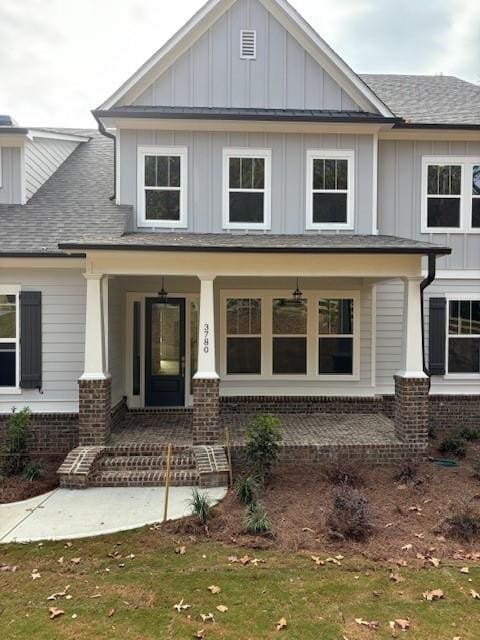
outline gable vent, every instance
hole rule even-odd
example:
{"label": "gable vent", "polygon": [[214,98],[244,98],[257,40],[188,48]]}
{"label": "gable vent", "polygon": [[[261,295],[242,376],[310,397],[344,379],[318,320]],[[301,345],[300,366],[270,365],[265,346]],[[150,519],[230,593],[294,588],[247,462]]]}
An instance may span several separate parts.
{"label": "gable vent", "polygon": [[256,59],[256,30],[241,30],[240,35],[240,55],[241,59]]}

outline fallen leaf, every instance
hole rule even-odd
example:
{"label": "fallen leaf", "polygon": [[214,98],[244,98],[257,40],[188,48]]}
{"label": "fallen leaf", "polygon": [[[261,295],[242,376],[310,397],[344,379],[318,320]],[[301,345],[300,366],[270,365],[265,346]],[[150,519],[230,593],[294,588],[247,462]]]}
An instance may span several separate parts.
{"label": "fallen leaf", "polygon": [[423,533],[417,533],[413,534],[419,539],[423,539],[425,538],[425,534]]}
{"label": "fallen leaf", "polygon": [[174,609],[176,609],[180,614],[181,612],[182,611],[191,608],[191,605],[187,604],[184,604],[184,600],[183,597],[179,603],[174,605]]}
{"label": "fallen leaf", "polygon": [[241,558],[240,558],[239,562],[244,566],[245,566],[250,563],[250,557],[247,555],[246,555]]}
{"label": "fallen leaf", "polygon": [[185,546],[182,546],[175,548],[175,553],[178,555],[185,555],[186,553],[186,548]]}
{"label": "fallen leaf", "polygon": [[308,527],[304,527],[302,530],[304,532],[309,532],[313,534],[316,532],[312,529]]}
{"label": "fallen leaf", "polygon": [[462,568],[461,568],[460,572],[464,574],[468,574],[469,572],[469,567],[464,567]]}
{"label": "fallen leaf", "polygon": [[394,523],[391,522],[387,523],[384,527],[385,529],[389,528],[393,526],[393,524]]}
{"label": "fallen leaf", "polygon": [[74,619],[75,619],[79,616],[76,614],[72,614],[71,618]]}
{"label": "fallen leaf", "polygon": [[276,624],[276,630],[279,631],[287,627],[287,621],[283,616]]}
{"label": "fallen leaf", "polygon": [[60,609],[55,607],[51,607],[50,609],[49,607],[50,620],[52,620],[60,616],[64,615],[64,611]]}
{"label": "fallen leaf", "polygon": [[399,627],[402,631],[409,629],[411,624],[409,619],[394,619],[394,624]]}
{"label": "fallen leaf", "polygon": [[364,626],[370,629],[377,629],[381,626],[380,625],[379,621],[373,620],[375,621],[368,621],[364,620],[361,618],[356,618],[355,621],[358,625]]}
{"label": "fallen leaf", "polygon": [[228,611],[228,607],[224,605],[218,605],[216,608],[219,612],[224,613]]}
{"label": "fallen leaf", "polygon": [[440,561],[439,559],[434,557],[429,557],[428,560],[434,567],[438,568],[440,565]]}
{"label": "fallen leaf", "polygon": [[413,545],[409,543],[403,546],[402,545],[402,550],[407,551],[409,551],[413,549]]}
{"label": "fallen leaf", "polygon": [[442,590],[438,589],[430,591],[428,591],[423,593],[423,598],[428,601],[433,601],[437,600],[442,599],[444,598],[444,594]]}
{"label": "fallen leaf", "polygon": [[81,560],[81,558],[72,558],[71,561],[71,563],[76,565],[80,564]]}
{"label": "fallen leaf", "polygon": [[214,617],[212,613],[207,613],[209,614],[200,614],[200,618],[201,617],[203,622],[210,622],[214,623],[215,621]]}
{"label": "fallen leaf", "polygon": [[64,544],[64,548],[71,548],[73,545],[74,544],[70,541],[68,541]]}
{"label": "fallen leaf", "polygon": [[238,563],[239,561],[238,557],[236,556],[229,556],[228,559],[229,562],[232,563]]}
{"label": "fallen leaf", "polygon": [[217,594],[221,592],[221,588],[220,587],[215,585],[212,585],[208,587],[208,590],[213,594]]}
{"label": "fallen leaf", "polygon": [[327,558],[325,561],[325,562],[334,564],[338,566],[341,566],[341,562],[335,558]]}
{"label": "fallen leaf", "polygon": [[325,565],[325,562],[318,556],[313,556],[312,554],[311,558],[312,562],[313,560],[317,566],[321,566]]}
{"label": "fallen leaf", "polygon": [[198,639],[203,640],[206,636],[206,630],[204,629],[200,629],[192,636],[196,639]]}
{"label": "fallen leaf", "polygon": [[255,566],[258,566],[258,564],[265,564],[265,560],[256,558],[255,557],[252,561],[251,559],[251,564]]}
{"label": "fallen leaf", "polygon": [[480,600],[480,594],[474,590],[472,589],[471,588],[470,593],[473,599],[477,599]]}
{"label": "fallen leaf", "polygon": [[64,589],[63,591],[55,593],[51,595],[46,599],[49,601],[54,601],[60,598],[65,597],[66,597],[68,592],[70,588],[70,585],[67,585]]}
{"label": "fallen leaf", "polygon": [[34,581],[41,578],[41,574],[39,573],[37,569],[36,569],[32,572],[31,576]]}
{"label": "fallen leaf", "polygon": [[107,616],[110,618],[114,616],[115,612],[115,608],[111,608],[108,613]]}
{"label": "fallen leaf", "polygon": [[0,572],[16,572],[18,569],[18,565],[0,565]]}
{"label": "fallen leaf", "polygon": [[390,573],[389,576],[390,580],[391,580],[396,583],[400,583],[405,581],[405,578],[399,574],[397,573]]}

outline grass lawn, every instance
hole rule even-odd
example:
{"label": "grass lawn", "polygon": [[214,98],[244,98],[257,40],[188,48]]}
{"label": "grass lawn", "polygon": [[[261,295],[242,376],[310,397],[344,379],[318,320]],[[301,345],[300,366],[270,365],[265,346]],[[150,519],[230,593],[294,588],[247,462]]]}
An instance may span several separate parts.
{"label": "grass lawn", "polygon": [[[467,561],[442,563],[439,568],[421,565],[415,559],[408,559],[408,568],[354,557],[341,559],[341,566],[330,563],[317,567],[309,555],[281,552],[244,550],[216,542],[186,538],[174,540],[162,532],[147,529],[90,540],[73,541],[70,546],[60,543],[51,543],[0,547],[0,565],[19,565],[16,572],[0,572],[0,637],[4,640],[30,638],[37,640],[122,638],[141,639],[190,639],[203,628],[207,639],[250,640],[277,638],[305,640],[352,640],[392,638],[389,620],[410,618],[411,626],[407,632],[398,631],[398,637],[419,640],[472,640],[480,638],[480,601],[472,598],[470,590],[480,591],[480,568]],[[233,555],[240,557],[245,554],[265,561],[258,564],[231,563],[228,558]],[[442,589],[446,598],[435,602],[423,601],[422,592]],[[71,598],[48,602],[48,596],[68,586]],[[378,630],[369,629],[355,622],[356,618],[381,622]],[[49,609],[52,605],[65,611],[64,615],[50,621]],[[179,613],[173,607],[182,600],[192,607]],[[216,623],[202,622],[201,614],[214,613]],[[274,627],[281,617],[286,619],[288,627],[279,631]],[[403,582],[393,582],[388,575],[392,570],[404,578]],[[186,554],[177,556],[174,548],[185,544]],[[207,588],[212,585],[220,587],[221,593],[213,594]],[[224,604],[229,610],[222,613],[215,608]],[[469,565],[469,574],[461,573],[460,568]],[[36,569],[40,578],[31,578]]]}

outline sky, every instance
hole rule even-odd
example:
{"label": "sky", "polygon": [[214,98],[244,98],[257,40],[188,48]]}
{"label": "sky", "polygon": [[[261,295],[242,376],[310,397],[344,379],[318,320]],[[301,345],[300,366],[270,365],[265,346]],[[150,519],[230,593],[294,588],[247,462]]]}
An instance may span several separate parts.
{"label": "sky", "polygon": [[[169,0],[0,0],[0,113],[12,115],[22,126],[51,126],[96,127],[90,111],[105,100],[203,5],[203,0],[181,0],[175,4]],[[305,0],[290,0],[295,7],[350,66],[359,73],[394,73],[455,75],[480,84],[480,13],[477,0]]]}

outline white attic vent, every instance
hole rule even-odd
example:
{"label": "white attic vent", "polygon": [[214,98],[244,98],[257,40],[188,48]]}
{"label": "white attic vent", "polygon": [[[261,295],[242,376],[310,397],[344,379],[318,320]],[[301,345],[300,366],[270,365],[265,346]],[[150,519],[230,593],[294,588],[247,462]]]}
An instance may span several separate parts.
{"label": "white attic vent", "polygon": [[240,35],[240,55],[241,59],[256,59],[256,30],[241,30]]}

